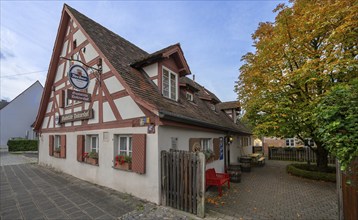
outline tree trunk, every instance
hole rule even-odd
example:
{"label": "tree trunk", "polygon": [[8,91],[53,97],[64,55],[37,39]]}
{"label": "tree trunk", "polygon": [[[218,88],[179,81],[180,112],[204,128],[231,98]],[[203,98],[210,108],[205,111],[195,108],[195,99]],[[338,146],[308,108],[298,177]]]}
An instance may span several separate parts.
{"label": "tree trunk", "polygon": [[317,143],[316,141],[317,148],[316,152],[317,160],[317,166],[319,171],[323,171],[323,172],[327,170],[328,166],[328,151],[323,147],[321,143]]}

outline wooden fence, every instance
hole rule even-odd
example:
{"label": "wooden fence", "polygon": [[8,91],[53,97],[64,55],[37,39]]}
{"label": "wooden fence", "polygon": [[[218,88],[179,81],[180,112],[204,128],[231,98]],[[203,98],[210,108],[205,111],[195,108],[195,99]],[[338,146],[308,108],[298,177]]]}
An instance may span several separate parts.
{"label": "wooden fence", "polygon": [[203,218],[205,213],[205,155],[202,153],[198,153],[182,151],[161,151],[161,182],[162,204],[168,206],[187,212],[191,213]]}
{"label": "wooden fence", "polygon": [[[293,161],[306,162],[311,161],[309,162],[315,163],[317,162],[317,158],[316,154],[312,149],[308,148],[287,148],[269,147],[268,150],[269,154],[268,156],[269,160],[284,160]],[[335,164],[335,158],[329,156],[328,159],[328,163],[331,164]]]}
{"label": "wooden fence", "polygon": [[340,200],[343,200],[341,204],[339,205],[343,205],[343,208],[340,207],[340,212],[342,209],[343,213],[343,219],[348,220],[354,220],[358,219],[358,156],[347,169],[346,171],[341,173],[341,189],[339,186],[337,190],[341,190],[341,195]]}

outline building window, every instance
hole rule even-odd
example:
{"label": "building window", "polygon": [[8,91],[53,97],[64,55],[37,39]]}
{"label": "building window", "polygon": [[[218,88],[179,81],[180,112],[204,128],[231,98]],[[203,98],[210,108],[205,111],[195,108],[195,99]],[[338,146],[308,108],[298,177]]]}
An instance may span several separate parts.
{"label": "building window", "polygon": [[171,99],[176,101],[178,94],[177,96],[178,91],[177,86],[178,78],[177,74],[169,70],[170,69],[163,68],[162,75],[162,92],[163,96]]}
{"label": "building window", "polygon": [[132,156],[132,138],[131,136],[127,136],[117,135],[115,139],[115,155]]}
{"label": "building window", "polygon": [[211,150],[210,141],[212,139],[210,139],[204,138],[206,139],[201,139],[201,147],[204,152],[206,151],[210,151]]}
{"label": "building window", "polygon": [[189,101],[193,101],[193,94],[189,92],[187,92],[186,95],[187,100]]}
{"label": "building window", "polygon": [[86,148],[86,152],[91,152],[98,153],[99,149],[99,140],[98,135],[87,135],[86,141],[87,140]]}
{"label": "building window", "polygon": [[60,153],[58,152],[60,152],[61,142],[61,136],[59,135],[55,135],[54,140],[54,152]]}
{"label": "building window", "polygon": [[289,147],[294,147],[295,145],[295,139],[293,138],[287,138],[286,141],[286,146]]}

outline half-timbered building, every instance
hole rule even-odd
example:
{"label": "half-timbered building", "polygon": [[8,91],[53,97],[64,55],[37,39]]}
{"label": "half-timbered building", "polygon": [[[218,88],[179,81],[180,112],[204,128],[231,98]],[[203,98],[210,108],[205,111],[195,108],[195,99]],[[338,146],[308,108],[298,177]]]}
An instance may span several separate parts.
{"label": "half-timbered building", "polygon": [[[175,44],[150,54],[70,7],[65,5],[63,9],[45,86],[35,127],[40,134],[39,149],[39,163],[94,183],[112,188],[160,204],[160,151],[169,149],[205,151],[209,156],[207,167],[214,167],[219,172],[224,171],[225,164],[237,161],[237,156],[244,151],[249,154],[251,137],[250,131],[236,120],[239,108],[238,103],[223,103],[211,92],[193,80],[187,77],[191,72],[180,45]],[[232,137],[228,142],[228,136]]]}

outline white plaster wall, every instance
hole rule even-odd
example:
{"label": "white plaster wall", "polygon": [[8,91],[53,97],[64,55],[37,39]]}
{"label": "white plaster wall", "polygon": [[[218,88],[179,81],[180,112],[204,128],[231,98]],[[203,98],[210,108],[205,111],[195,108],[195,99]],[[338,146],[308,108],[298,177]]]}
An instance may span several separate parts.
{"label": "white plaster wall", "polygon": [[115,76],[111,76],[113,77],[110,77],[104,80],[104,82],[107,88],[110,93],[114,93],[119,91],[124,90],[124,88],[120,82],[119,82]]}
{"label": "white plaster wall", "polygon": [[[211,139],[215,138],[224,137],[225,135],[226,134],[215,133],[195,130],[185,129],[167,126],[159,126],[158,135],[159,133],[159,153],[163,150],[169,150],[171,147],[171,137],[177,137],[178,139],[178,149],[180,150],[184,150],[188,151],[189,149],[189,139],[192,138],[211,138]],[[218,172],[224,172],[224,159],[222,160],[217,160],[207,164],[205,169],[214,168]]]}
{"label": "white plaster wall", "polygon": [[49,117],[45,117],[43,121],[42,128],[47,128],[47,124],[48,124]]}
{"label": "white plaster wall", "polygon": [[67,39],[63,45],[62,51],[61,54],[62,57],[66,56],[66,52],[68,44],[68,40]]}
{"label": "white plaster wall", "polygon": [[130,96],[126,96],[115,100],[114,101],[118,110],[119,111],[121,116],[123,119],[127,119],[139,117],[143,117],[145,116],[144,114],[138,106]]}
{"label": "white plaster wall", "polygon": [[99,113],[98,108],[99,110],[98,105],[98,101],[95,101],[93,104],[92,108],[94,111],[94,115],[93,119],[89,119],[88,122],[88,124],[98,123],[99,121]]}
{"label": "white plaster wall", "polygon": [[47,108],[46,113],[47,113],[51,112],[52,108],[52,106],[53,102],[49,102]]}
{"label": "white plaster wall", "polygon": [[76,22],[74,20],[73,22],[73,27],[76,28],[77,26]]}
{"label": "white plaster wall", "polygon": [[159,80],[155,79],[153,81],[155,84],[156,85],[158,86],[158,81]]}
{"label": "white plaster wall", "polygon": [[106,73],[110,71],[110,69],[106,63],[106,62],[101,61],[103,62],[102,65],[102,72],[105,73]]}
{"label": "white plaster wall", "polygon": [[[86,40],[86,37],[85,36],[80,29],[76,31],[73,36],[73,40],[76,40],[77,46],[78,46]],[[87,53],[87,49],[86,47],[86,51]]]}
{"label": "white plaster wall", "polygon": [[91,94],[92,95],[96,81],[96,78],[92,78],[94,79],[91,79],[89,84],[87,92]]}
{"label": "white plaster wall", "polygon": [[51,116],[50,115],[49,122],[50,120],[48,128],[53,128],[54,127],[53,122],[54,122],[54,118],[55,117]]}
{"label": "white plaster wall", "polygon": [[56,82],[62,79],[64,66],[64,63],[62,63],[62,64],[58,66],[56,74],[55,81]]}
{"label": "white plaster wall", "polygon": [[60,90],[65,87],[65,83],[61,83],[60,85],[56,87],[56,90]]}
{"label": "white plaster wall", "polygon": [[92,60],[97,57],[98,57],[99,54],[96,51],[93,46],[90,43],[86,45],[86,52],[84,54],[85,62],[88,62]]}
{"label": "white plaster wall", "polygon": [[25,138],[27,132],[31,133],[32,129],[31,126],[36,119],[37,114],[40,102],[43,89],[42,85],[37,81],[28,88],[13,100],[6,106],[0,110],[0,146],[6,146],[9,138],[16,137],[21,137]]}
{"label": "white plaster wall", "polygon": [[154,63],[154,64],[149,65],[143,68],[143,70],[147,73],[149,77],[153,77],[158,75],[158,63]]}
{"label": "white plaster wall", "polygon": [[251,145],[242,147],[240,143],[239,138],[242,136],[233,136],[233,142],[230,146],[230,162],[233,163],[237,163],[238,161],[238,157],[245,155],[252,154],[252,147]]}
{"label": "white plaster wall", "polygon": [[108,102],[104,102],[103,105],[103,122],[113,121],[117,120],[116,119],[110,106]]}
{"label": "white plaster wall", "polygon": [[64,72],[64,76],[67,76],[69,71],[70,65],[71,65],[70,61],[66,61],[65,69]]}
{"label": "white plaster wall", "polygon": [[[159,204],[160,202],[160,195],[159,172],[158,172],[160,161],[158,150],[158,134],[147,134],[146,157],[146,173],[141,175],[133,172],[123,171],[112,168],[114,156],[114,144],[113,140],[115,134],[123,134],[146,133],[148,128],[142,127],[140,128],[120,128],[114,129],[96,130],[85,132],[81,132],[61,133],[66,135],[67,142],[66,157],[65,159],[50,157],[48,152],[49,140],[49,134],[42,134],[40,138],[39,147],[39,164],[49,166],[61,171],[69,174],[81,179],[92,182],[96,184],[108,187],[122,192],[131,194],[142,199],[150,201]],[[85,135],[88,134],[99,134],[99,166],[95,166],[80,162],[77,161],[77,135]],[[103,133],[107,131],[110,138],[106,143],[103,139]]]}

